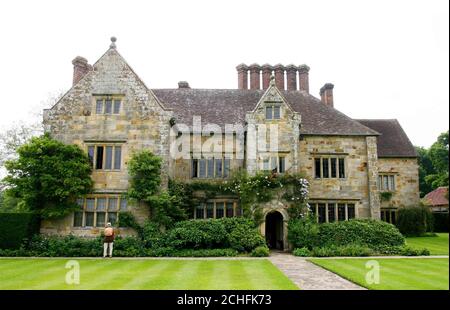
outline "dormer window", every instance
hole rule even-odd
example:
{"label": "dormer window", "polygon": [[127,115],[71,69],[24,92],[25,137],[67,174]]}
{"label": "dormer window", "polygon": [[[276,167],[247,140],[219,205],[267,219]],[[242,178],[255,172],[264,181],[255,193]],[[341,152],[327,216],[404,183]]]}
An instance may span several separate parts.
{"label": "dormer window", "polygon": [[280,119],[281,117],[281,107],[279,106],[266,106],[266,118],[267,120]]}
{"label": "dormer window", "polygon": [[122,99],[117,97],[105,96],[107,97],[98,97],[96,100],[96,114],[119,114],[120,112]]}

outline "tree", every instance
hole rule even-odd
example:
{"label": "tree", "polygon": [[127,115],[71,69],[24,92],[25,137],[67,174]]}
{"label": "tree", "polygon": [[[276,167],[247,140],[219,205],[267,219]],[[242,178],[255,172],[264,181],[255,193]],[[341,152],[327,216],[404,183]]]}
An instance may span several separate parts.
{"label": "tree", "polygon": [[7,195],[20,200],[26,208],[38,214],[43,218],[55,218],[62,217],[77,209],[76,199],[90,192],[92,187],[92,181],[90,177],[92,167],[87,155],[77,145],[67,145],[53,139],[46,134],[39,137],[34,137],[27,143],[17,148],[18,158],[5,162],[8,174],[3,180]]}
{"label": "tree", "polygon": [[426,182],[425,178],[429,175],[435,174],[435,170],[434,168],[431,160],[428,153],[428,150],[422,147],[416,147],[416,150],[418,154],[419,172],[419,181],[420,197],[424,197],[425,195],[433,190],[432,186]]}
{"label": "tree", "polygon": [[436,142],[430,147],[429,152],[429,156],[435,170],[435,173],[428,176],[426,178],[427,183],[431,185],[433,189],[442,186],[448,186],[449,184],[449,135],[448,131],[439,136]]}

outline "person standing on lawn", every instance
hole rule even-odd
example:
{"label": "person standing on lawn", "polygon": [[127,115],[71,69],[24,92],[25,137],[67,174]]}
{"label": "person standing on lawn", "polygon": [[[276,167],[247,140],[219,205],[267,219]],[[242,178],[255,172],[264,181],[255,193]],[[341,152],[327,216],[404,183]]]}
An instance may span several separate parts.
{"label": "person standing on lawn", "polygon": [[111,258],[112,256],[113,247],[114,237],[114,230],[111,224],[111,223],[108,222],[106,225],[104,232],[104,249],[103,256],[104,258],[108,256]]}

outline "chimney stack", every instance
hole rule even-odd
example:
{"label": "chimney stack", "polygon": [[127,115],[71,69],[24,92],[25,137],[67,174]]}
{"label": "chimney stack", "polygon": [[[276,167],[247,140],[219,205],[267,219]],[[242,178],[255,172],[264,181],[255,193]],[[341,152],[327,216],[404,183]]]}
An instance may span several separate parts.
{"label": "chimney stack", "polygon": [[241,64],[236,67],[236,68],[238,72],[238,89],[248,89],[248,68],[245,64]]}
{"label": "chimney stack", "polygon": [[74,65],[73,76],[73,85],[77,84],[83,77],[83,76],[91,70],[92,70],[92,66],[88,64],[88,60],[82,57],[78,56],[72,61],[73,67]]}
{"label": "chimney stack", "polygon": [[334,107],[333,100],[333,91],[334,85],[330,83],[326,83],[320,90],[321,102],[331,107]]}
{"label": "chimney stack", "polygon": [[178,88],[181,89],[190,89],[189,83],[186,81],[179,81],[178,84]]}
{"label": "chimney stack", "polygon": [[273,68],[272,66],[268,64],[264,64],[263,66],[262,64],[262,85],[264,90],[266,90],[270,85],[270,79],[272,74]]}
{"label": "chimney stack", "polygon": [[282,90],[286,89],[284,87],[284,71],[285,69],[283,65],[279,64],[278,64],[274,66],[275,76],[275,84],[278,89]]}
{"label": "chimney stack", "polygon": [[297,68],[295,65],[291,64],[286,67],[286,74],[287,90],[297,90]]}
{"label": "chimney stack", "polygon": [[310,68],[306,65],[301,65],[298,67],[299,77],[299,89],[300,91],[304,91],[307,93],[309,93],[309,72]]}
{"label": "chimney stack", "polygon": [[256,90],[260,89],[260,75],[261,67],[257,64],[253,64],[249,66],[250,74],[250,89],[252,90]]}

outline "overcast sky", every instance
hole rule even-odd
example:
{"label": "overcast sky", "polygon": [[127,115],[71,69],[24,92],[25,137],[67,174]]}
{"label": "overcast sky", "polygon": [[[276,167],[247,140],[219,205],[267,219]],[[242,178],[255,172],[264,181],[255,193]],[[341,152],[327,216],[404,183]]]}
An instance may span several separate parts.
{"label": "overcast sky", "polygon": [[449,9],[447,0],[408,1],[335,1],[260,1],[131,1],[81,1],[28,1],[0,1],[0,81],[1,99],[0,128],[5,128],[20,120],[31,120],[33,110],[52,93],[70,89],[72,77],[72,59],[79,54],[93,63],[108,49],[110,36],[116,36],[118,50],[150,88],[175,88],[179,80],[187,80],[193,88],[237,88],[237,76],[235,68],[239,63],[306,64],[310,66],[310,92],[318,97],[319,88],[326,82],[335,83],[335,108],[354,118],[397,118],[415,145],[430,146],[440,133],[448,130],[449,96]]}

